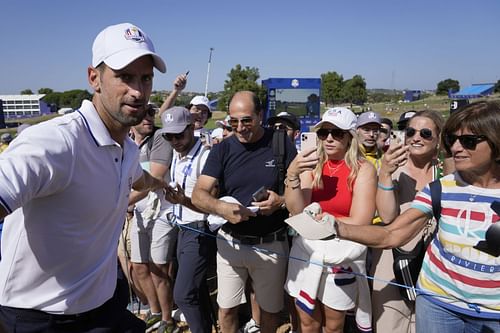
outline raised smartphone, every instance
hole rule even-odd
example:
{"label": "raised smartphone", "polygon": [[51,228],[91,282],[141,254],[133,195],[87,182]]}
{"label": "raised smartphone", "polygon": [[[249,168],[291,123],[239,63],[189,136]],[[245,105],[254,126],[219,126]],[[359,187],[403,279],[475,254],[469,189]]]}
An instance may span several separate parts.
{"label": "raised smartphone", "polygon": [[312,148],[317,148],[317,136],[316,132],[303,132],[305,133],[301,133],[301,148],[300,146],[301,151],[304,151],[309,150]]}
{"label": "raised smartphone", "polygon": [[405,131],[398,130],[395,130],[391,131],[391,140],[395,140],[396,142],[405,143]]}
{"label": "raised smartphone", "polygon": [[255,202],[258,202],[263,201],[267,199],[269,195],[265,186],[261,186],[259,189],[252,194],[252,197]]}

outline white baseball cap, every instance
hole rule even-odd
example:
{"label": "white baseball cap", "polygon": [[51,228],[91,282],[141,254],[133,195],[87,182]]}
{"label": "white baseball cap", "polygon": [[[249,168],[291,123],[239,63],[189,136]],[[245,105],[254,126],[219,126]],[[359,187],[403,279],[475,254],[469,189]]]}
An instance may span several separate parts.
{"label": "white baseball cap", "polygon": [[324,123],[328,123],[332,124],[337,127],[344,130],[353,130],[356,128],[357,118],[355,114],[349,109],[344,107],[336,107],[327,109],[322,117],[322,120],[315,125],[314,128],[317,129]]}
{"label": "white baseball cap", "polygon": [[137,59],[145,55],[151,55],[154,61],[154,65],[160,72],[165,73],[166,69],[165,63],[160,56],[156,54],[152,41],[140,28],[130,23],[122,23],[115,25],[109,26],[100,32],[95,39],[92,48],[93,55],[92,62],[92,66],[96,67],[103,62],[112,69],[119,70],[125,67]]}
{"label": "white baseball cap", "polygon": [[213,129],[211,133],[211,137],[214,139],[223,139],[223,129],[219,127],[214,129]]}
{"label": "white baseball cap", "polygon": [[209,104],[209,100],[207,97],[203,96],[196,96],[191,100],[190,104],[195,105],[203,105],[207,107],[209,111],[211,109]]}

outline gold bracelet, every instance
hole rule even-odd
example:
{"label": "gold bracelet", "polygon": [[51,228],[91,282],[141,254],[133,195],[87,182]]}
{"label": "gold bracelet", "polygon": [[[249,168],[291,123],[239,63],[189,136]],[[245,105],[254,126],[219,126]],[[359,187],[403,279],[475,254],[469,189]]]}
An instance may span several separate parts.
{"label": "gold bracelet", "polygon": [[[292,189],[296,189],[300,187],[300,178],[298,177],[296,178],[291,178],[293,179],[285,178],[284,183],[287,188],[290,187]],[[297,183],[295,185],[289,184],[290,181],[295,182],[293,181],[297,181]]]}

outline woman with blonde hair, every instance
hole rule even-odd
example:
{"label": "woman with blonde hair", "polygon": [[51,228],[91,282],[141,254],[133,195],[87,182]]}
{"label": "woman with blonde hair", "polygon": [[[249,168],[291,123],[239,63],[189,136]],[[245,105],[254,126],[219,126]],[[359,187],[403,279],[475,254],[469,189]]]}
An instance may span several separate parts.
{"label": "woman with blonde hair", "polygon": [[[418,112],[409,119],[405,134],[405,142],[397,142],[393,140],[382,159],[380,170],[376,199],[378,213],[384,223],[389,224],[402,212],[408,209],[417,192],[423,189],[425,185],[441,176],[438,158],[440,134],[444,124],[444,120],[441,115],[435,111],[426,110]],[[390,285],[385,281],[394,281],[395,277],[393,270],[393,249],[372,249],[372,270],[369,275],[376,277],[373,282],[372,300],[375,332],[403,332],[408,333],[415,332],[415,306],[414,297],[411,293],[405,300],[401,294],[400,287]],[[414,249],[422,238],[425,231],[425,237],[431,237],[435,224],[430,218],[429,225],[401,249],[405,251],[410,251]]]}
{"label": "woman with blonde hair", "polygon": [[[356,125],[356,117],[348,108],[333,108],[326,111],[321,120],[314,128],[317,134],[318,148],[301,152],[292,162],[287,171],[285,194],[286,205],[292,216],[303,212],[304,208],[312,203],[318,203],[322,212],[326,212],[347,223],[370,224],[375,212],[376,169],[362,157],[354,130]],[[358,325],[367,330],[371,329],[371,318],[368,286],[365,279],[357,279],[353,273],[364,273],[366,254],[366,247],[349,241],[318,239],[307,239],[299,234],[294,238],[290,256],[288,274],[285,287],[288,293],[295,298],[302,332],[306,333],[323,331],[330,333],[343,331],[346,311],[357,306],[360,311]],[[358,298],[365,301],[363,305],[357,305]]]}

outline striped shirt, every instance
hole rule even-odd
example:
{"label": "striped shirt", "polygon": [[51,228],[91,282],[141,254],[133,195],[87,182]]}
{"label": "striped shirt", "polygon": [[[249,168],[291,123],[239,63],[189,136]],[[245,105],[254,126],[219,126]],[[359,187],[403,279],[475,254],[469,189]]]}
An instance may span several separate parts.
{"label": "striped shirt", "polygon": [[[430,294],[436,294],[443,297],[429,297],[430,301],[452,310],[475,317],[500,319],[500,257],[496,257],[473,248],[479,241],[484,240],[487,229],[493,224],[498,222],[500,218],[490,207],[492,202],[500,200],[500,189],[490,189],[473,186],[462,180],[457,172],[441,179],[442,188],[441,205],[442,209],[438,227],[438,234],[428,248],[420,274],[418,284],[420,289]],[[430,190],[428,184],[414,199],[412,206],[432,216],[432,208]]]}

